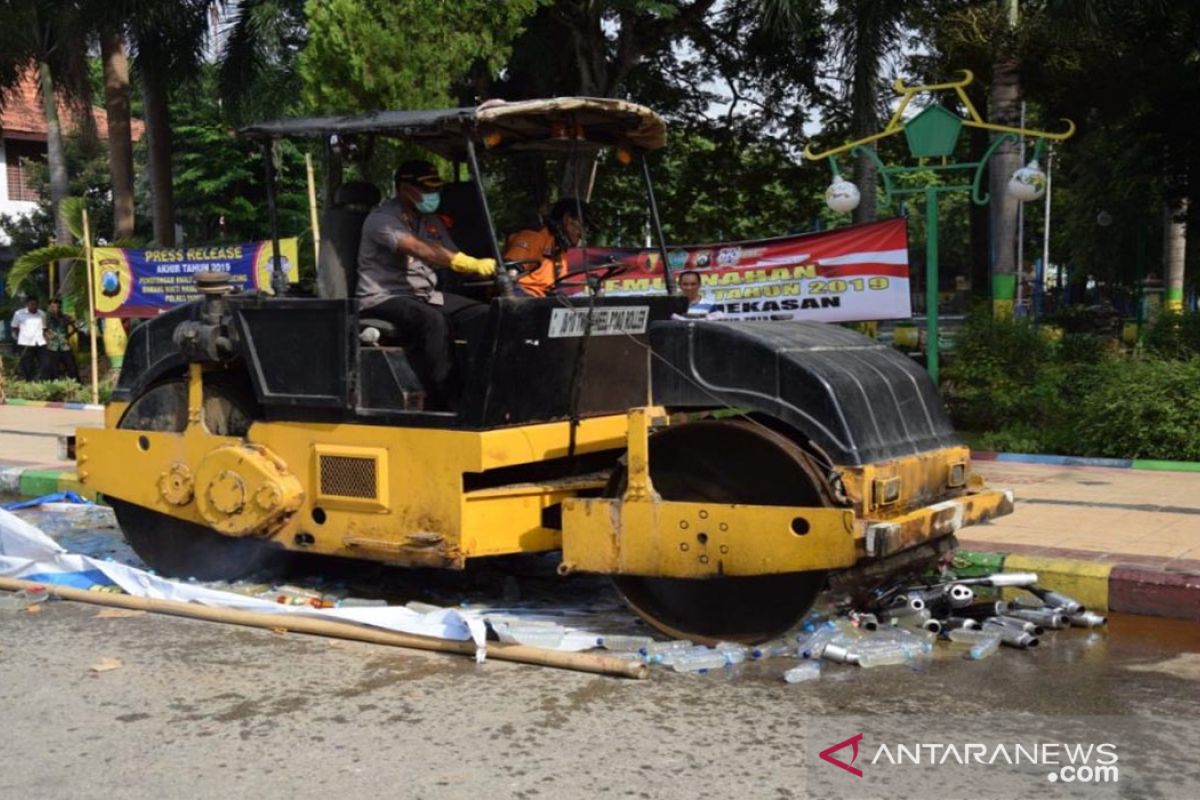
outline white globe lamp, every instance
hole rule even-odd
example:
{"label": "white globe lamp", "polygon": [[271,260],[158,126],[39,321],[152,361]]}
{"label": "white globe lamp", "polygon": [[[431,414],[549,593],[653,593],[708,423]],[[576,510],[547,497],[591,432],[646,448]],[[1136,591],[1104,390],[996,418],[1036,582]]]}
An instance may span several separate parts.
{"label": "white globe lamp", "polygon": [[829,208],[838,213],[849,213],[859,206],[861,198],[859,189],[855,184],[839,176],[835,178],[825,192],[825,199]]}
{"label": "white globe lamp", "polygon": [[1029,202],[1039,199],[1045,194],[1047,183],[1047,178],[1036,159],[1014,172],[1008,183],[1007,190],[1010,195],[1021,202]]}

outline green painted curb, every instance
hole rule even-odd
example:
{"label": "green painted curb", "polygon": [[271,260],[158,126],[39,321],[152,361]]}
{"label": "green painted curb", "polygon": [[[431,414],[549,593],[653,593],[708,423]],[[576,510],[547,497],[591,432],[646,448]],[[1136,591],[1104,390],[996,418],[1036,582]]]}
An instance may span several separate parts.
{"label": "green painted curb", "polygon": [[987,576],[1002,571],[1005,555],[1002,553],[964,550],[957,550],[951,566],[957,576],[963,578]]}
{"label": "green painted curb", "polygon": [[1200,463],[1193,462],[1133,459],[1131,466],[1134,469],[1166,471],[1195,472],[1200,472]]}
{"label": "green painted curb", "polygon": [[59,491],[60,479],[67,474],[64,470],[27,469],[20,475],[19,493],[23,496],[32,498],[54,493]]}

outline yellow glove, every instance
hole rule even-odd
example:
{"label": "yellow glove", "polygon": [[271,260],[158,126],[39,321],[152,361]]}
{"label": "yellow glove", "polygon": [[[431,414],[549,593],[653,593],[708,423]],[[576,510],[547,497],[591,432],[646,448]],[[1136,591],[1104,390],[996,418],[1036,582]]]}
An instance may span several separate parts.
{"label": "yellow glove", "polygon": [[488,258],[478,259],[461,252],[456,252],[451,259],[450,265],[453,270],[459,273],[477,275],[483,277],[492,277],[496,271],[496,260]]}

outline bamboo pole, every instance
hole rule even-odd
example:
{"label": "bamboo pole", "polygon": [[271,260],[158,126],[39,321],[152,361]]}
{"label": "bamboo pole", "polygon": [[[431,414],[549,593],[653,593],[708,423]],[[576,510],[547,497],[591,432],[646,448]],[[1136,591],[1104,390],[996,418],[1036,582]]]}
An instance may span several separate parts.
{"label": "bamboo pole", "polygon": [[306,163],[308,198],[314,251],[315,265],[319,264],[320,244],[320,234],[313,162],[311,153],[306,153],[305,158]]}
{"label": "bamboo pole", "polygon": [[[353,624],[301,616],[296,614],[272,614],[210,607],[192,603],[89,591],[10,578],[0,577],[0,589],[13,590],[44,588],[50,594],[66,600],[186,617],[221,623],[276,630],[283,630],[390,646],[474,657],[476,650],[474,642],[447,640],[381,630]],[[487,658],[593,673],[640,679],[648,678],[648,665],[607,656],[583,653],[569,653],[527,646],[488,643]]]}
{"label": "bamboo pole", "polygon": [[95,288],[89,218],[87,209],[83,208],[82,213],[84,259],[88,292],[91,372],[92,404],[98,404],[99,400],[98,383],[98,356],[97,341],[98,329],[95,310]]}

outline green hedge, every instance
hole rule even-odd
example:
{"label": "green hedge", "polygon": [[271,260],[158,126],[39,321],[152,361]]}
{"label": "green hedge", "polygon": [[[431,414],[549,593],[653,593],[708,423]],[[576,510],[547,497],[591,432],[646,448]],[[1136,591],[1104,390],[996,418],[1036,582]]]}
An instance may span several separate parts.
{"label": "green hedge", "polygon": [[958,338],[953,358],[944,371],[943,391],[954,421],[976,448],[987,450],[1103,457],[1200,461],[1200,314],[1160,318],[1147,334],[1145,352],[1135,355],[1124,353],[1113,338],[1070,332],[1056,342],[1023,320],[996,320],[987,312],[971,314]]}
{"label": "green hedge", "polygon": [[[91,389],[71,379],[57,379],[48,381],[36,381],[6,380],[5,391],[9,398],[37,401],[91,402]],[[111,393],[111,387],[100,385],[99,390],[100,402],[107,402]]]}

